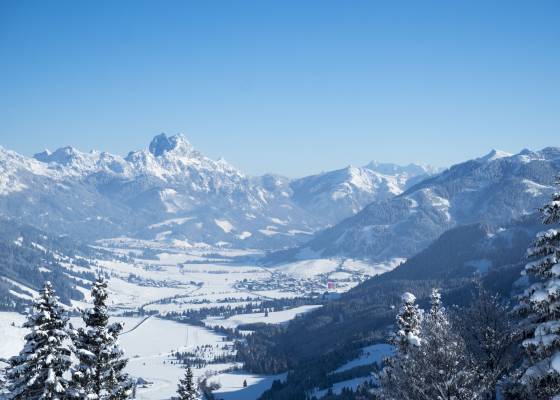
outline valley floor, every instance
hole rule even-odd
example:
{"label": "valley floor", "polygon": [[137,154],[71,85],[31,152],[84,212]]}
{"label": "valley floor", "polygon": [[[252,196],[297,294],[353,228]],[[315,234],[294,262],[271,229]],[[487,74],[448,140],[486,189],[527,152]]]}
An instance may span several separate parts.
{"label": "valley floor", "polygon": [[[175,394],[177,383],[185,371],[176,356],[176,352],[186,354],[193,363],[195,376],[219,387],[215,392],[217,398],[227,400],[250,400],[258,398],[276,379],[283,379],[283,375],[269,376],[258,376],[242,371],[239,363],[232,361],[235,354],[232,340],[226,337],[220,327],[235,328],[245,324],[261,323],[284,324],[298,315],[320,307],[326,292],[332,296],[348,290],[368,277],[390,270],[399,262],[375,265],[349,260],[306,260],[270,268],[261,267],[254,261],[261,254],[249,251],[216,249],[185,249],[159,243],[120,238],[100,241],[99,246],[114,256],[94,261],[98,268],[109,275],[109,301],[114,319],[125,323],[121,343],[129,359],[128,372],[142,383],[138,385],[137,398],[144,400],[168,399]],[[15,313],[0,313],[0,334],[4,339],[0,345],[0,359],[16,354],[22,347],[25,330],[21,326],[25,317]],[[287,306],[265,312],[259,308],[262,301],[301,299],[297,306]],[[195,313],[200,322],[195,325],[181,321],[172,313],[190,313]],[[87,301],[72,304],[77,308],[88,307]],[[80,317],[73,317],[71,321],[74,326],[81,325]],[[248,387],[242,387],[245,380]]]}

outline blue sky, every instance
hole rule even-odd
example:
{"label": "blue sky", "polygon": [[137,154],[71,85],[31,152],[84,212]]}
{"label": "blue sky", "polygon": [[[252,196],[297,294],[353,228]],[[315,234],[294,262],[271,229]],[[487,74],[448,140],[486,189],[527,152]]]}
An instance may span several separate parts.
{"label": "blue sky", "polygon": [[560,143],[560,2],[556,1],[282,1],[51,1],[1,0],[0,9],[0,145],[26,154],[70,144],[83,150],[98,149],[123,154],[146,146],[155,134],[183,132],[198,149],[212,157],[223,157],[250,174],[274,172],[295,176],[376,160],[401,163],[420,162],[443,166],[481,155],[493,148],[516,152],[525,147],[536,149]]}

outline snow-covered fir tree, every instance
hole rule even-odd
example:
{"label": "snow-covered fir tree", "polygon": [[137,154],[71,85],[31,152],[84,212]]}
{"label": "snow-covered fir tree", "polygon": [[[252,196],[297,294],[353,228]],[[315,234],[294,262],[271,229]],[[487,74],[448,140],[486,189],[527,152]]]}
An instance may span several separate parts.
{"label": "snow-covered fir tree", "polygon": [[430,312],[430,316],[435,319],[442,317],[442,316],[444,309],[442,305],[441,296],[439,289],[435,288],[433,288],[430,297],[430,305],[431,303]]}
{"label": "snow-covered fir tree", "polygon": [[68,383],[64,375],[69,369],[71,364],[70,352],[66,342],[68,337],[66,329],[67,321],[50,282],[46,282],[38,297],[34,301],[32,309],[24,326],[31,330],[26,336],[23,350],[17,355],[10,359],[6,376],[7,380],[7,400],[62,400],[67,398]]}
{"label": "snow-covered fir tree", "polygon": [[99,276],[92,286],[91,295],[93,302],[93,308],[83,311],[83,318],[86,327],[77,329],[73,334],[74,352],[78,361],[73,371],[70,392],[73,397],[79,399],[114,400],[129,399],[132,393],[132,381],[124,371],[127,361],[124,357],[124,351],[119,347],[118,336],[122,330],[122,324],[118,323],[109,324],[109,316],[106,303],[107,299],[107,283],[103,277]]}
{"label": "snow-covered fir tree", "polygon": [[521,296],[517,310],[524,319],[522,328],[525,336],[522,345],[525,355],[525,362],[517,378],[517,383],[508,393],[508,397],[514,399],[556,399],[560,399],[560,226],[560,176],[556,182],[559,189],[552,197],[551,201],[541,208],[543,224],[550,225],[550,229],[538,233],[533,245],[527,250],[527,255],[531,260],[525,267],[523,273],[529,277],[530,285]]}
{"label": "snow-covered fir tree", "polygon": [[416,298],[413,294],[408,292],[403,294],[401,298],[403,302],[396,319],[398,329],[393,339],[393,343],[399,347],[404,352],[411,345],[419,345],[419,334],[422,317],[421,311],[419,310],[418,305],[415,304]]}
{"label": "snow-covered fir tree", "polygon": [[422,317],[421,311],[415,303],[416,299],[414,295],[410,293],[404,293],[401,298],[403,303],[396,317],[397,329],[390,341],[395,345],[395,356],[385,360],[386,365],[379,378],[381,387],[380,396],[382,399],[393,400],[404,398],[414,392],[414,384],[411,380],[407,379],[408,373],[414,373],[415,364],[411,362],[411,359],[414,348],[420,345],[420,340],[419,336]]}
{"label": "snow-covered fir tree", "polygon": [[[413,346],[397,346],[395,357],[388,360],[387,365],[380,377],[381,393],[381,398],[387,400],[399,400],[403,399],[414,400],[475,400],[480,398],[480,389],[477,382],[477,377],[470,359],[468,358],[464,342],[458,334],[454,331],[447,314],[441,304],[441,298],[438,291],[434,290],[431,297],[432,303],[430,311],[421,320],[417,338],[413,342]],[[402,330],[402,309],[397,318],[398,323]],[[410,310],[411,302],[404,296],[405,306]],[[399,332],[396,337],[403,335]]]}
{"label": "snow-covered fir tree", "polygon": [[194,383],[194,377],[191,369],[189,365],[186,370],[185,375],[180,381],[178,385],[178,389],[177,392],[178,396],[178,400],[196,400],[197,390]]}

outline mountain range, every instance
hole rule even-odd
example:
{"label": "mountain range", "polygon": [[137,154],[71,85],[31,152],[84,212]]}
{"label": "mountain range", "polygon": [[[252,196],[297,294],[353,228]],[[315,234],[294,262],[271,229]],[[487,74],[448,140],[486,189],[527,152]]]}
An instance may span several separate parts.
{"label": "mountain range", "polygon": [[307,243],[297,248],[277,254],[275,260],[329,257],[334,256],[341,257],[366,258],[377,261],[409,257],[424,249],[444,232],[454,227],[475,223],[506,224],[535,212],[555,190],[554,181],[560,170],[560,148],[549,147],[539,151],[524,150],[517,154],[510,154],[493,150],[486,156],[455,165],[446,170],[413,185],[400,194],[386,199],[372,202],[358,213],[319,233]]}
{"label": "mountain range", "polygon": [[560,169],[560,149],[551,147],[538,151],[524,150],[515,155],[493,150],[485,156],[460,163],[442,171],[430,166],[373,163],[360,167],[353,166],[296,179],[270,174],[257,177],[248,176],[224,160],[212,160],[196,150],[183,135],[169,136],[162,134],[155,137],[145,149],[131,152],[125,157],[97,151],[85,153],[71,147],[36,154],[33,158],[0,148],[0,216],[47,231],[74,236],[86,240],[123,236],[171,242],[182,247],[219,246],[281,250],[270,259],[277,261],[322,257],[364,258],[376,261],[410,257],[425,248],[444,232],[453,227],[475,223],[504,224],[534,212],[553,191],[554,177]]}
{"label": "mountain range", "polygon": [[276,249],[304,242],[316,232],[358,212],[369,203],[394,197],[412,185],[436,172],[434,167],[415,165],[401,166],[373,162],[363,167],[350,167],[295,180],[272,174],[256,177],[247,176],[224,160],[213,160],[196,151],[183,135],[169,136],[162,134],[155,137],[146,149],[131,152],[125,157],[104,152],[93,151],[85,153],[71,147],[64,147],[52,152],[45,150],[32,158],[0,148],[0,215],[45,230],[74,236],[88,240],[119,236],[170,241],[182,246],[225,246]]}

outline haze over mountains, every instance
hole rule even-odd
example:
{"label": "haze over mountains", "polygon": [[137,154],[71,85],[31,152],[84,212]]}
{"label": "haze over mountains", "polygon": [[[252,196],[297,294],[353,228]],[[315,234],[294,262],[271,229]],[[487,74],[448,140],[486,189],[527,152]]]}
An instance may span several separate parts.
{"label": "haze over mountains", "polygon": [[187,247],[213,245],[276,249],[306,241],[314,233],[358,212],[370,202],[394,197],[413,184],[435,172],[434,167],[414,165],[403,167],[391,164],[372,163],[363,167],[351,167],[294,180],[274,175],[249,177],[222,159],[215,161],[196,151],[183,135],[169,136],[162,134],[155,137],[146,149],[131,152],[125,157],[97,151],[85,153],[71,147],[63,147],[53,152],[45,151],[29,158],[8,150],[0,149],[0,211],[2,215],[43,229],[90,239],[125,236],[162,240],[174,240]]}

